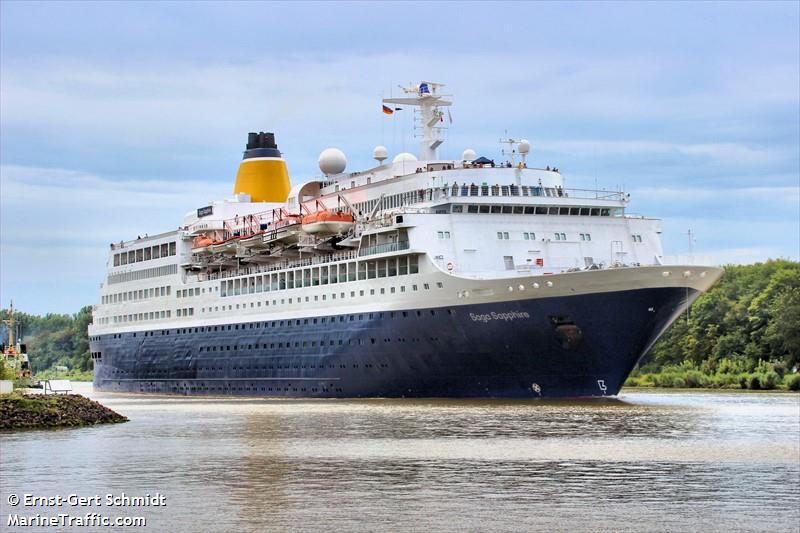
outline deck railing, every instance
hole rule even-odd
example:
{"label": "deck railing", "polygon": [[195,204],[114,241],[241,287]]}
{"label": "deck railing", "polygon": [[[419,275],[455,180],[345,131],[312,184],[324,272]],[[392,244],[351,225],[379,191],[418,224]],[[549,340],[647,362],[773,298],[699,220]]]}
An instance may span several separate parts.
{"label": "deck railing", "polygon": [[359,257],[370,255],[399,251],[409,249],[409,242],[404,240],[395,242],[381,244],[367,247],[362,247],[359,251]]}
{"label": "deck railing", "polygon": [[356,250],[349,250],[338,252],[328,255],[316,255],[311,257],[305,258],[281,261],[266,265],[254,265],[229,269],[221,271],[204,273],[199,273],[198,277],[201,281],[232,278],[244,275],[258,274],[299,267],[320,265],[333,262],[355,259],[358,257]]}

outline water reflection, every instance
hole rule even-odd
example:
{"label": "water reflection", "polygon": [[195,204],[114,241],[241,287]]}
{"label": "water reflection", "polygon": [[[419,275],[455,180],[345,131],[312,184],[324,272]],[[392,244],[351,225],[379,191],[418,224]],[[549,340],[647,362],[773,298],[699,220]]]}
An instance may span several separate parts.
{"label": "water reflection", "polygon": [[50,494],[125,492],[135,494],[161,492],[168,496],[168,510],[147,510],[153,531],[355,530],[604,530],[792,530],[800,519],[800,396],[773,394],[636,394],[617,399],[589,401],[467,401],[383,400],[349,401],[239,400],[99,395],[104,403],[131,417],[129,424],[75,430],[1,434],[2,494],[17,491]]}

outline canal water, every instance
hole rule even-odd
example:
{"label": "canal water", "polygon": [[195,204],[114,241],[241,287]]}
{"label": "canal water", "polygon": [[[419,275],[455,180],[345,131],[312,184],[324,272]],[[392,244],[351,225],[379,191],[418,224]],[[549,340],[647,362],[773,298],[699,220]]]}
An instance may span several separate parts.
{"label": "canal water", "polygon": [[[685,531],[800,531],[800,394],[626,391],[620,398],[594,401],[290,400],[196,399],[93,393],[89,386],[82,392],[130,418],[129,423],[99,427],[0,434],[2,531],[52,531],[72,528],[7,527],[9,515],[101,514],[109,517],[142,516],[148,521],[144,531]],[[166,505],[156,507],[82,506],[9,506],[8,496],[122,496],[164,495]]]}

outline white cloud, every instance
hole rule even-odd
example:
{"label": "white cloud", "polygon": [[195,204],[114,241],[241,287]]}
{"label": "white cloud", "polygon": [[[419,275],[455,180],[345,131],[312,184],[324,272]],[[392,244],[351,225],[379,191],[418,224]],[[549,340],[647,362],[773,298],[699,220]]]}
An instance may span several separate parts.
{"label": "white cloud", "polygon": [[779,205],[796,209],[800,208],[800,186],[761,186],[757,187],[718,188],[714,189],[695,187],[637,187],[630,190],[631,194],[642,199],[653,198],[660,202],[673,202],[677,205],[685,207],[687,203],[705,203],[711,205],[729,205],[733,203],[740,203],[741,207],[756,206],[760,209],[764,208],[766,204]]}
{"label": "white cloud", "polygon": [[[309,142],[320,143],[328,139],[359,140],[375,145],[383,118],[377,103],[380,95],[411,79],[426,79],[433,71],[456,92],[456,123],[493,138],[504,127],[524,124],[544,132],[562,116],[612,125],[622,120],[650,121],[660,125],[683,121],[676,114],[707,117],[762,110],[765,101],[754,97],[750,81],[779,75],[786,79],[792,69],[765,66],[763,75],[746,80],[735,77],[714,81],[713,86],[662,89],[663,82],[674,77],[673,65],[632,53],[626,57],[597,59],[550,52],[528,55],[523,62],[517,57],[493,54],[450,57],[446,63],[437,58],[402,54],[338,55],[334,58],[293,57],[234,64],[181,63],[105,65],[68,61],[5,61],[2,66],[3,90],[0,100],[4,127],[25,126],[59,138],[69,146],[78,146],[90,139],[102,146],[148,147],[163,150],[167,139],[173,147],[178,139],[191,146],[218,149],[219,135],[237,135],[254,124],[263,124],[294,140],[289,146],[295,154],[307,151]],[[715,158],[735,163],[760,164],[782,155],[742,142],[706,142],[702,143],[565,141],[539,143],[555,150],[599,150],[613,153],[662,152]],[[796,107],[796,94],[791,83],[770,85],[769,101]],[[491,66],[492,75],[474,75],[478,65]]]}
{"label": "white cloud", "polygon": [[763,262],[769,259],[787,258],[788,259],[797,260],[797,256],[791,257],[783,255],[783,251],[774,247],[743,247],[739,248],[728,248],[704,251],[704,255],[709,256],[712,264],[717,265],[740,264],[751,264],[759,262]]}
{"label": "white cloud", "polygon": [[535,148],[567,155],[582,154],[589,156],[617,156],[668,155],[685,158],[690,157],[705,159],[731,166],[739,165],[762,166],[786,161],[796,156],[796,150],[781,146],[755,147],[740,143],[696,143],[696,144],[638,140],[598,140],[558,140],[537,142]]}

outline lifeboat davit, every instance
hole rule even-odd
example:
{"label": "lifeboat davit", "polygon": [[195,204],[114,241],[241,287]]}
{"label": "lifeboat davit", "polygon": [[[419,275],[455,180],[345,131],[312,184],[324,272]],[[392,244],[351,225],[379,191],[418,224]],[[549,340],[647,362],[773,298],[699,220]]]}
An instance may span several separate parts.
{"label": "lifeboat davit", "polygon": [[280,242],[284,244],[294,244],[300,240],[301,228],[302,219],[300,215],[292,214],[284,216],[269,227],[271,228],[263,233],[263,242],[269,246],[276,242]]}
{"label": "lifeboat davit", "polygon": [[302,228],[306,233],[313,234],[317,234],[321,233],[328,234],[341,234],[350,230],[355,224],[353,214],[342,212],[318,211],[318,212],[307,215],[302,219]]}

